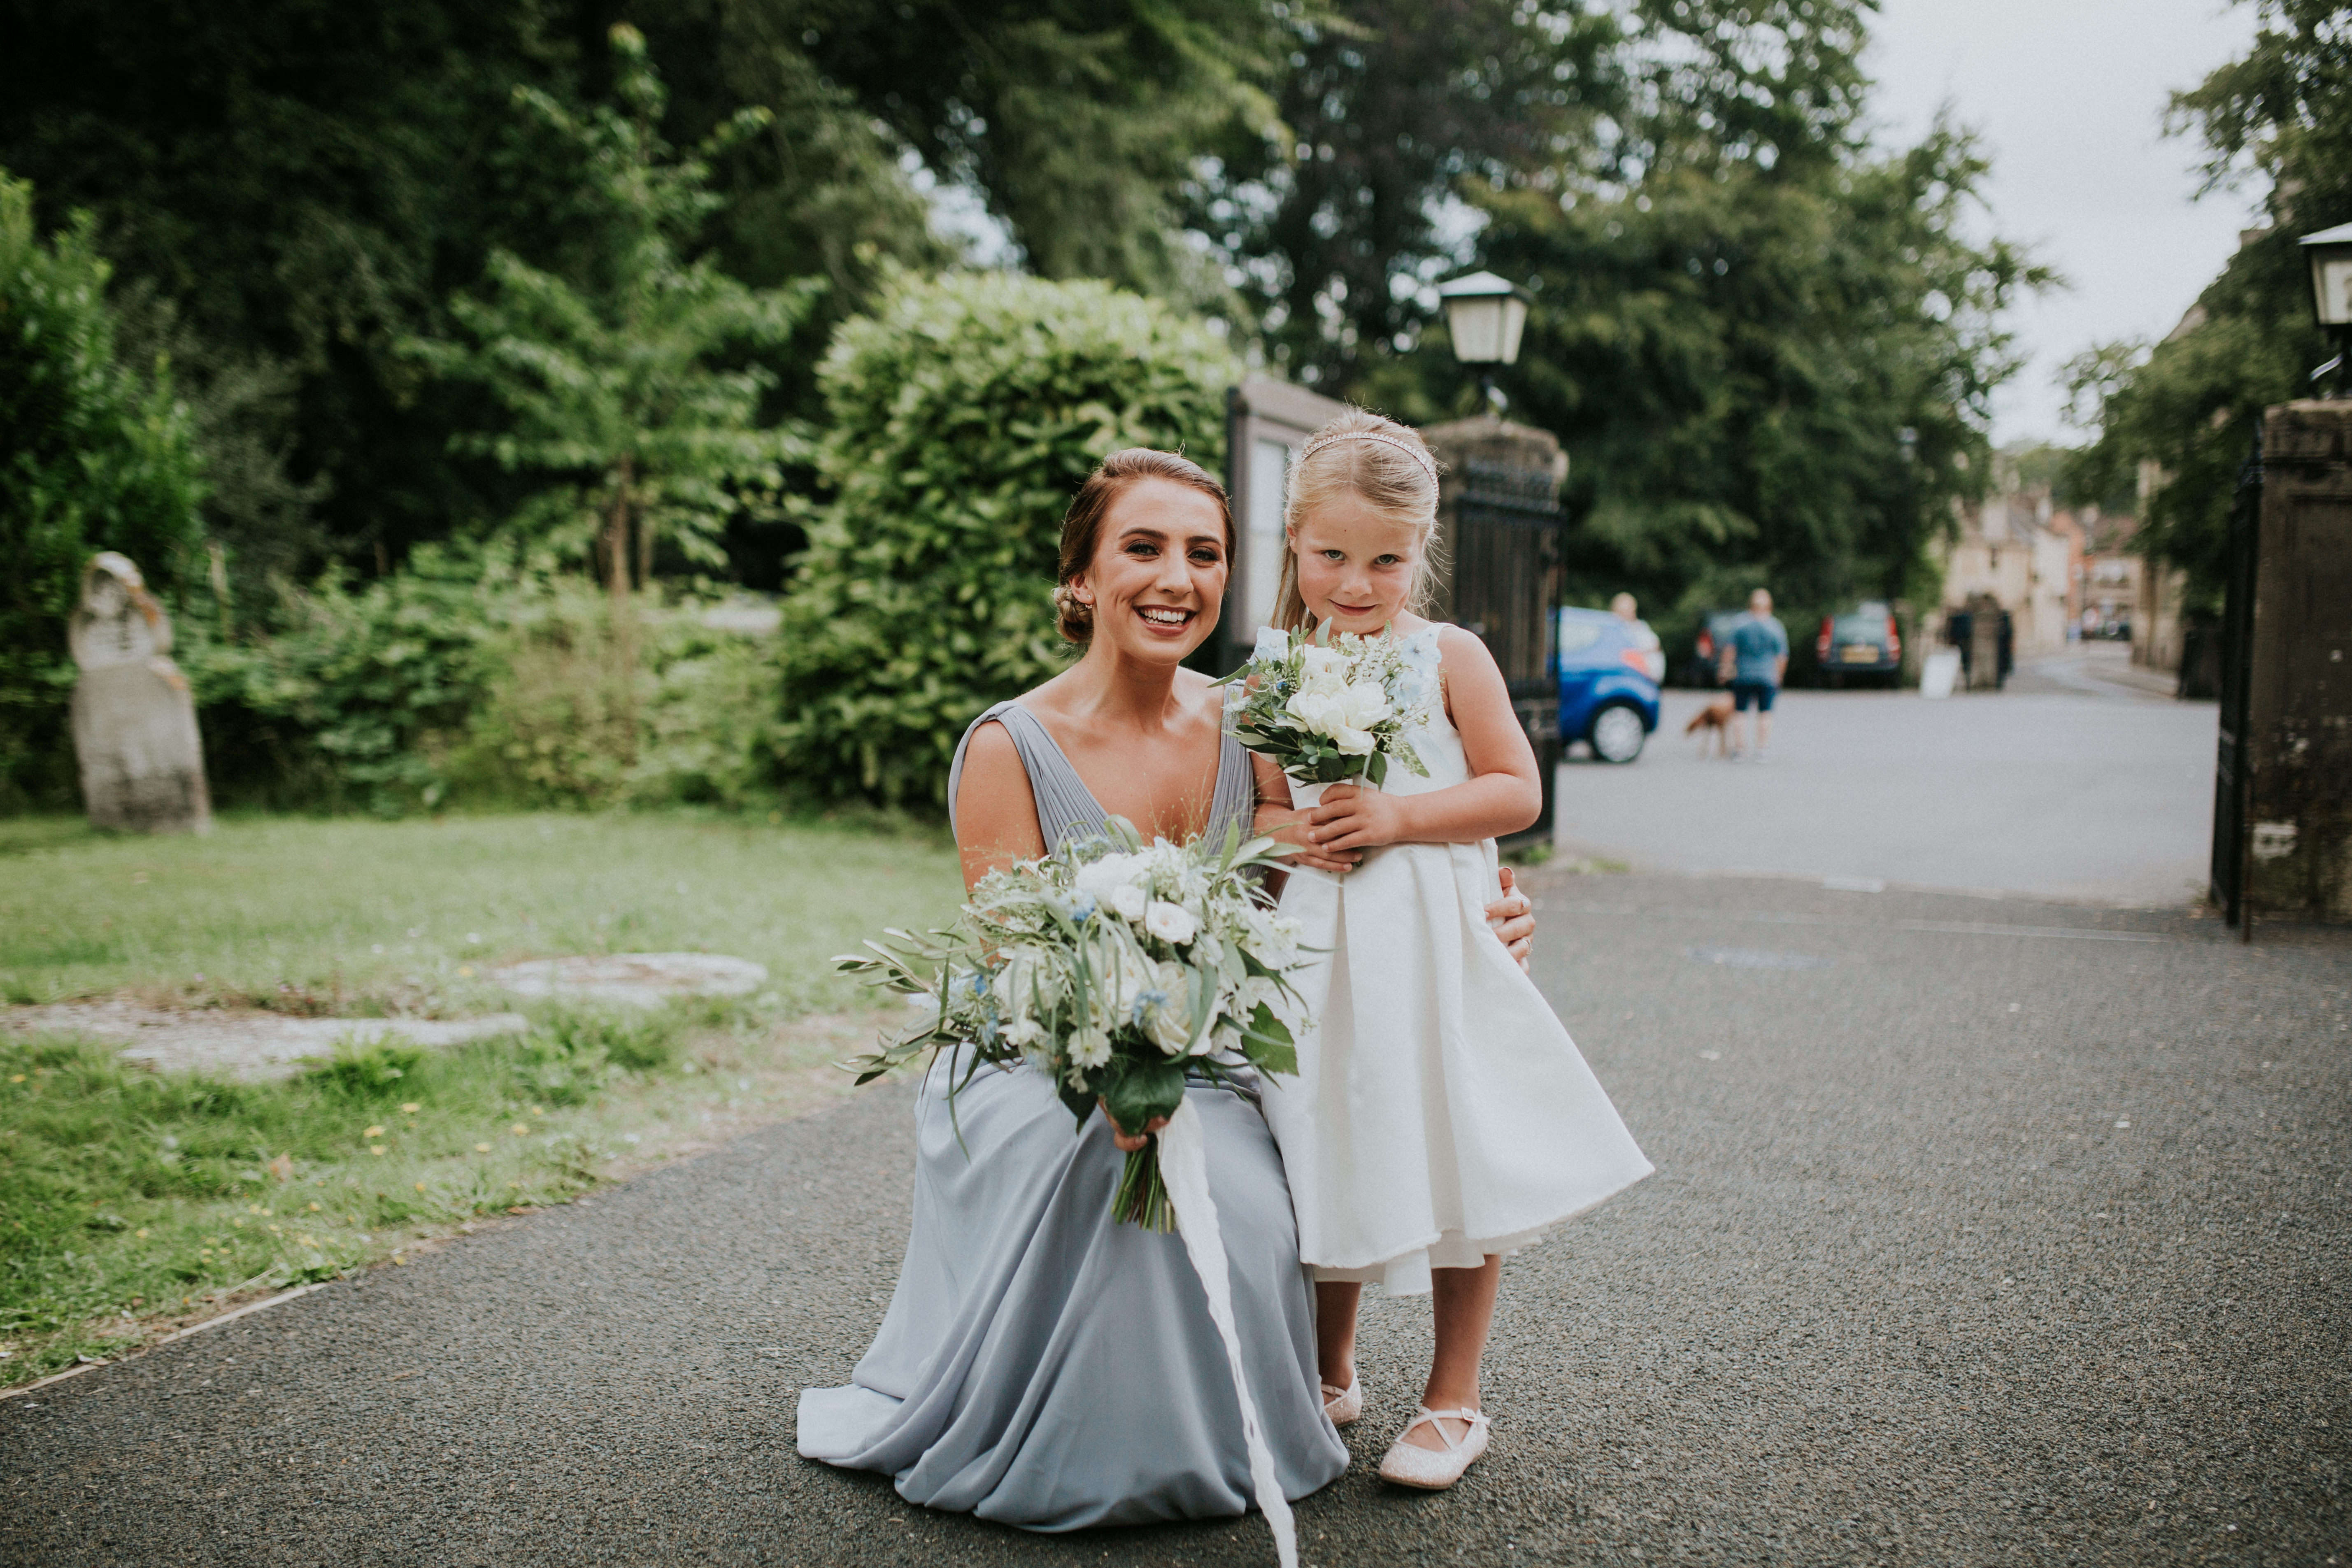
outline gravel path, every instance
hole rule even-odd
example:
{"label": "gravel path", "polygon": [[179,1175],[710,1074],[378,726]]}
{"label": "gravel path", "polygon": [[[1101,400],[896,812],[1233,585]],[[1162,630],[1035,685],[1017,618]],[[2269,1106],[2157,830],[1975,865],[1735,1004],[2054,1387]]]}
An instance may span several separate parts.
{"label": "gravel path", "polygon": [[[1429,1330],[1425,1303],[1369,1303],[1357,1468],[1298,1510],[1312,1563],[2351,1562],[2352,1282],[2352,945],[2311,936],[2242,948],[2188,917],[1688,879],[1549,876],[1539,974],[1661,1173],[1508,1268],[1490,1372],[1496,1447],[1453,1494],[1391,1494],[1370,1470],[1410,1403]],[[803,1463],[790,1450],[793,1392],[844,1377],[878,1321],[903,1241],[909,1155],[906,1090],[889,1086],[576,1205],[523,1219],[0,1407],[0,1561],[32,1563],[1270,1563],[1259,1521],[1045,1539],[906,1508],[884,1481]]]}

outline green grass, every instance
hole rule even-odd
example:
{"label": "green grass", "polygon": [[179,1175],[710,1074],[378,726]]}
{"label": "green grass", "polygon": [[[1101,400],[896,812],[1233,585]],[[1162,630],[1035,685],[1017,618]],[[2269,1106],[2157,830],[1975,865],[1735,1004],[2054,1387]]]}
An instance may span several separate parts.
{"label": "green grass", "polygon": [[226,819],[208,838],[108,837],[52,818],[0,820],[0,999],[23,1004],[118,994],[164,1005],[255,1005],[320,1016],[467,1016],[509,1005],[484,976],[491,964],[521,958],[624,951],[709,951],[751,959],[771,969],[774,1005],[792,1011],[839,1004],[853,992],[823,962],[885,925],[924,921],[949,911],[959,891],[952,847],[940,831],[674,815],[493,816],[402,822],[259,817]]}
{"label": "green grass", "polygon": [[[136,1068],[86,1039],[0,1035],[0,1384],[133,1344],[243,1296],[351,1270],[504,1211],[557,1201],[620,1172],[845,1093],[851,1077],[826,1065],[872,1037],[866,999],[823,963],[883,926],[938,923],[960,891],[951,847],[937,832],[809,823],[782,825],[677,815],[454,819],[435,823],[233,819],[208,839],[129,840],[49,820],[0,822],[0,984],[16,1002],[122,994],[169,1006],[258,1005],[353,1018],[336,1056],[289,1079],[258,1083]],[[364,1019],[394,1012],[455,1016],[516,1006],[483,978],[496,961],[583,952],[698,950],[744,956],[769,965],[772,984],[760,996],[640,1014],[530,1005],[530,1032],[435,1052],[370,1040]],[[806,1022],[812,1009],[847,1007],[850,1017]]]}

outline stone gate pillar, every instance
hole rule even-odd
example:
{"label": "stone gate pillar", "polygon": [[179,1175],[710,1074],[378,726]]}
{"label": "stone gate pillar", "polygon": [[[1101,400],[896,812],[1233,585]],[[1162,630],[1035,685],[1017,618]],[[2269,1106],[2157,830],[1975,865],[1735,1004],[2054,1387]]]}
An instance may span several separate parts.
{"label": "stone gate pillar", "polygon": [[1569,464],[1555,436],[1490,415],[1424,427],[1421,434],[1446,468],[1441,479],[1438,531],[1441,555],[1431,616],[1462,626],[1483,638],[1496,659],[1538,763],[1543,792],[1542,815],[1531,827],[1506,841],[1504,846],[1549,841],[1553,834],[1555,774],[1562,746],[1556,665],[1558,578],[1563,517],[1558,498]]}
{"label": "stone gate pillar", "polygon": [[2263,918],[2352,923],[2352,400],[2295,402],[2267,410],[2263,442],[2263,485],[2253,562],[2243,717],[2245,902]]}
{"label": "stone gate pillar", "polygon": [[85,569],[79,605],[68,625],[69,647],[79,670],[72,700],[72,726],[88,817],[96,827],[136,832],[209,832],[211,820],[199,733],[187,681],[169,656],[173,629],[161,605],[145,589],[139,569],[127,558],[109,551],[94,556]]}

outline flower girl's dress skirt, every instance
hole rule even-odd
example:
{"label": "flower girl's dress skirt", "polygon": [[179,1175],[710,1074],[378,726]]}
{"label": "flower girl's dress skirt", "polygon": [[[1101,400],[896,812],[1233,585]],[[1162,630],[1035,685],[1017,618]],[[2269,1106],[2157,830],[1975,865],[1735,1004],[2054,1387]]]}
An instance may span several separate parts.
{"label": "flower girl's dress skirt", "polygon": [[[1285,1159],[1304,1256],[1318,1280],[1379,1282],[1389,1295],[1427,1292],[1433,1268],[1467,1268],[1529,1244],[1550,1226],[1598,1205],[1653,1170],[1538,989],[1491,933],[1484,907],[1500,895],[1496,847],[1489,841],[1475,845],[1402,844],[1372,850],[1344,878],[1309,870],[1292,872],[1281,910],[1303,921],[1302,945],[1327,950],[1299,987],[1318,1024],[1300,1042],[1300,1074],[1269,1079],[1265,1106]],[[1431,777],[1391,764],[1384,786],[1392,795],[1423,794],[1469,778],[1459,735],[1442,713],[1416,736]]]}
{"label": "flower girl's dress skirt", "polygon": [[[903,1270],[877,1338],[845,1387],[805,1389],[799,1404],[796,1447],[804,1457],[890,1474],[907,1500],[1044,1531],[1241,1513],[1251,1506],[1252,1487],[1239,1408],[1225,1353],[1181,1237],[1113,1222],[1109,1205],[1125,1163],[1098,1114],[1080,1129],[1038,1070],[982,1071],[958,1091],[951,1122],[944,1062],[928,1075],[917,1104],[918,1162],[912,1229]],[[1304,1497],[1345,1471],[1348,1453],[1324,1415],[1317,1390],[1311,1310],[1279,1158],[1257,1108],[1234,1091],[1201,1085],[1188,1091],[1202,1122],[1246,1371],[1286,1497]]]}

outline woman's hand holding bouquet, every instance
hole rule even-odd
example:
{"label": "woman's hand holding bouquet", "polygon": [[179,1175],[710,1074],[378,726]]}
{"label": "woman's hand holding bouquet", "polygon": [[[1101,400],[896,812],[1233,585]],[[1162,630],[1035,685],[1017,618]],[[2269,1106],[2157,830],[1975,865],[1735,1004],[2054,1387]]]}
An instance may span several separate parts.
{"label": "woman's hand holding bouquet", "polygon": [[[904,994],[924,1011],[919,1022],[851,1065],[865,1083],[928,1050],[962,1052],[960,1084],[984,1066],[1030,1061],[1047,1074],[1081,1126],[1099,1103],[1119,1132],[1139,1134],[1181,1103],[1188,1071],[1217,1079],[1244,1061],[1264,1072],[1296,1072],[1295,1037],[1306,1021],[1289,977],[1304,963],[1295,925],[1265,904],[1247,871],[1276,865],[1271,839],[1242,841],[1236,829],[1219,848],[1159,841],[1146,848],[1129,822],[1112,817],[1109,839],[1064,848],[982,879],[953,928],[921,937],[892,929],[868,955],[836,958],[836,968]],[[1173,1226],[1155,1150],[1122,1135],[1129,1158],[1114,1205],[1118,1217],[1161,1231]]]}

